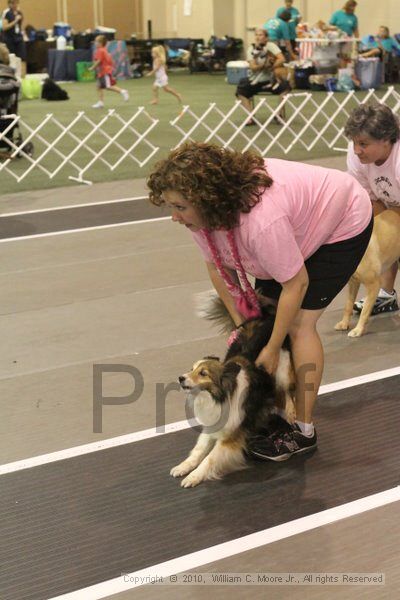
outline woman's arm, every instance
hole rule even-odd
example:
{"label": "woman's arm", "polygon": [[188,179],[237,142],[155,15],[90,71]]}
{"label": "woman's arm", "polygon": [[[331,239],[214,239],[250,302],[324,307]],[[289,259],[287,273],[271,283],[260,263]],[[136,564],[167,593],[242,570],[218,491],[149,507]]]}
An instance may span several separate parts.
{"label": "woman's arm", "polygon": [[[225,283],[219,274],[214,263],[206,262],[206,264],[210,279],[218,295],[221,299],[237,327],[245,320],[237,310],[233,299]],[[226,271],[231,277],[233,281],[238,282],[236,271],[225,269]]]}
{"label": "woman's arm", "polygon": [[292,324],[299,311],[309,283],[308,273],[304,264],[299,272],[293,278],[282,284],[282,291],[277,306],[277,311],[273,331],[270,339],[268,343],[261,352],[257,359],[256,364],[261,365],[271,374],[275,373],[279,360],[279,354],[284,340],[289,331]]}

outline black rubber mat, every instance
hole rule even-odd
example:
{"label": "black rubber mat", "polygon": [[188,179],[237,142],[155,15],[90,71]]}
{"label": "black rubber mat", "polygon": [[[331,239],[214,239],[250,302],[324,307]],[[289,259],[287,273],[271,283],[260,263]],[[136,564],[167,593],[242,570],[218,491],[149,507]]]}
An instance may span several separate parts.
{"label": "black rubber mat", "polygon": [[31,213],[0,217],[0,239],[6,239],[12,237],[22,237],[52,232],[83,228],[94,227],[103,225],[134,221],[145,219],[150,219],[168,216],[168,211],[151,205],[147,199],[119,202],[72,208]]}
{"label": "black rubber mat", "polygon": [[195,551],[339,505],[398,485],[400,470],[400,441],[399,434],[400,410],[399,395],[400,375],[336,392],[322,397],[316,414],[319,448],[313,455],[293,458],[285,463],[255,462],[250,469],[228,476],[222,481],[204,483],[193,489],[181,489],[178,480],[169,476],[169,469],[182,460],[195,441],[196,433],[187,430],[30,469],[0,477],[1,517],[0,600],[42,600],[97,583]]}

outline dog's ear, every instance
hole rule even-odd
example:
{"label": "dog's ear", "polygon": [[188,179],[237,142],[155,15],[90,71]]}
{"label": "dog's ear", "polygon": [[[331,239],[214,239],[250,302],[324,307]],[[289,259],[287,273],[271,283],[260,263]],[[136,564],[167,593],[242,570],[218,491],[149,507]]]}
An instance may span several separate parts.
{"label": "dog's ear", "polygon": [[203,357],[202,361],[203,360],[214,360],[220,362],[220,358],[216,356],[210,355],[212,356],[207,356]]}
{"label": "dog's ear", "polygon": [[224,366],[223,371],[221,375],[221,386],[224,391],[226,395],[232,395],[236,389],[237,381],[237,377],[242,367],[238,364],[233,362],[229,362]]}

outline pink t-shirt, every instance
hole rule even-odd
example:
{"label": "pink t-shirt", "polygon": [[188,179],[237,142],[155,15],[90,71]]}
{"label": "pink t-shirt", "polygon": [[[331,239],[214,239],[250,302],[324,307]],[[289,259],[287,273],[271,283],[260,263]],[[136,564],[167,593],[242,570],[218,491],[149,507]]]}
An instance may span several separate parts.
{"label": "pink t-shirt", "polygon": [[[295,162],[276,159],[269,159],[265,162],[268,173],[273,180],[272,186],[266,190],[260,202],[252,208],[250,212],[240,214],[240,225],[234,229],[235,238],[242,264],[246,272],[261,279],[274,279],[281,283],[287,281],[296,275],[304,264],[304,260],[311,256],[322,245],[333,243],[354,237],[364,230],[370,221],[372,214],[371,204],[368,193],[352,176],[344,172]],[[235,269],[227,239],[226,230],[215,230],[212,234],[223,264],[228,268]],[[214,262],[203,234],[199,231],[192,233],[194,239],[199,246],[206,261]]]}

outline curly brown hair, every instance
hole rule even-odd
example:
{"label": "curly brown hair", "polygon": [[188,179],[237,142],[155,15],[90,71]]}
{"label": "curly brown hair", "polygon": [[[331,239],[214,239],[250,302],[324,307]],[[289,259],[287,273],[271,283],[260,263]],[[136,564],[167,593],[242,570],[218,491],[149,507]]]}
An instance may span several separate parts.
{"label": "curly brown hair", "polygon": [[157,163],[147,181],[150,202],[159,207],[165,203],[162,192],[169,190],[178,192],[197,209],[208,229],[230,229],[238,224],[240,213],[248,213],[254,205],[259,202],[263,193],[273,182],[266,171],[263,158],[249,151],[242,153],[224,149],[214,144],[191,142],[182,145],[171,152],[167,158]]}

